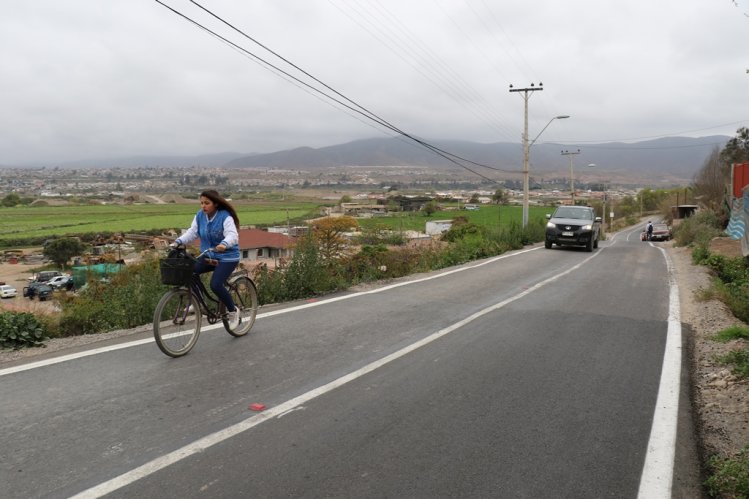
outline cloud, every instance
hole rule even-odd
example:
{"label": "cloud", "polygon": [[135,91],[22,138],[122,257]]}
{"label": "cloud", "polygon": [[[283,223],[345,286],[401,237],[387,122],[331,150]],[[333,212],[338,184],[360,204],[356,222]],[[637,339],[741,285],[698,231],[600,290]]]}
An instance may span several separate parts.
{"label": "cloud", "polygon": [[[530,136],[535,135],[555,115],[568,114],[573,118],[555,123],[544,132],[543,140],[574,143],[672,135],[688,131],[691,136],[734,133],[749,117],[745,110],[749,64],[745,56],[749,19],[730,3],[665,0],[661,2],[537,1],[530,5],[492,0],[394,2],[291,0],[280,2],[215,0],[205,6],[343,94],[398,127],[421,137],[519,143],[523,125],[523,100],[507,86],[544,82],[544,89],[529,100]],[[392,133],[297,83],[269,71],[250,56],[226,45],[155,2],[112,0],[106,2],[37,0],[17,3],[0,18],[0,100],[4,118],[0,124],[0,164],[61,161],[118,155],[211,153],[225,151],[264,152],[300,146],[316,147]],[[168,4],[328,94],[335,95],[184,0],[164,0]]]}

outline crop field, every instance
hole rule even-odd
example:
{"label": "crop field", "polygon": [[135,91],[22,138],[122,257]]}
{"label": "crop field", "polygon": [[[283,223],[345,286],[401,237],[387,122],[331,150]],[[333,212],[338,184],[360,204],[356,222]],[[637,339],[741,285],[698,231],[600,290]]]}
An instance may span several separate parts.
{"label": "crop field", "polygon": [[[427,217],[424,213],[399,213],[386,217],[377,217],[357,220],[362,228],[370,228],[380,225],[395,230],[415,230],[424,232],[427,221],[446,220],[458,217],[464,217],[475,224],[488,227],[508,226],[514,222],[518,224],[522,223],[522,206],[515,206],[482,205],[478,210],[439,211]],[[545,215],[553,211],[552,207],[545,207],[529,206],[529,220],[545,219]]]}
{"label": "crop field", "polygon": [[[0,241],[68,235],[107,233],[136,233],[154,230],[183,229],[188,228],[199,206],[196,200],[195,204],[189,204],[107,205],[44,206],[35,207],[23,206],[0,208]],[[234,203],[242,225],[259,225],[284,224],[289,220],[317,216],[319,204],[307,202],[284,201],[286,202],[267,202],[247,204]]]}
{"label": "crop field", "polygon": [[[199,207],[197,201],[193,204],[168,203],[164,204],[39,206],[21,206],[0,208],[0,245],[8,247],[19,241],[57,236],[108,233],[142,233],[150,231],[182,230],[188,227]],[[522,218],[522,207],[516,206],[482,205],[479,210],[439,211],[428,217],[421,213],[396,213],[391,216],[359,219],[360,224],[364,229],[379,225],[395,230],[415,230],[424,232],[426,221],[450,219],[462,216],[477,224],[490,227],[507,226],[513,222],[520,223]],[[243,226],[284,224],[318,216],[321,203],[287,199],[274,201],[234,202]],[[529,216],[531,220],[542,219],[552,208],[530,206]]]}

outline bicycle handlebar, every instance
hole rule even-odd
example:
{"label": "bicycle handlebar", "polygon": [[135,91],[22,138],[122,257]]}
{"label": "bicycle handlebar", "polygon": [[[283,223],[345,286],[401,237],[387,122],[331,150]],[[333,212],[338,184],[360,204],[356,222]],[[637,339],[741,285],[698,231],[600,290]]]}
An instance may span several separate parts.
{"label": "bicycle handlebar", "polygon": [[[204,256],[208,255],[209,259],[210,257],[209,253],[217,251],[215,247],[210,247],[203,251],[193,258],[197,259],[196,260]],[[186,245],[182,244],[177,244],[179,245],[174,246],[174,248],[186,250]]]}

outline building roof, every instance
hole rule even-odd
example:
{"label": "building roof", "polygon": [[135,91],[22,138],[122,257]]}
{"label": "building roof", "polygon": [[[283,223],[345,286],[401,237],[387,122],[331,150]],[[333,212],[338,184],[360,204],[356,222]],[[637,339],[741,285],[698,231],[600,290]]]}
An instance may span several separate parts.
{"label": "building roof", "polygon": [[[239,239],[239,246],[240,250],[263,248],[288,248],[294,245],[294,239],[282,233],[273,233],[258,229],[238,229]],[[199,238],[191,243],[192,246],[199,247],[200,243]]]}
{"label": "building roof", "polygon": [[258,229],[239,229],[239,246],[241,249],[270,248],[287,248],[293,245],[293,239],[281,233],[273,233]]}

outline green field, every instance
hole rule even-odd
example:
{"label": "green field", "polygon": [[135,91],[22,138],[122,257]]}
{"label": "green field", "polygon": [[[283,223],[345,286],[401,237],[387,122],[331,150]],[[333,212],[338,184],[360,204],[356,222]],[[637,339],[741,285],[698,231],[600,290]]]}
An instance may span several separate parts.
{"label": "green field", "polygon": [[[465,210],[437,212],[429,216],[419,212],[411,213],[397,213],[388,217],[378,217],[358,220],[361,227],[366,228],[371,228],[379,225],[383,225],[393,230],[414,230],[423,232],[427,221],[446,220],[461,216],[478,225],[489,227],[508,226],[512,223],[522,224],[522,206],[482,205],[479,210],[471,211]],[[552,212],[554,208],[529,206],[529,221],[544,219],[546,214]]]}
{"label": "green field", "polygon": [[[173,229],[180,230],[188,227],[199,207],[197,200],[194,204],[103,205],[47,206],[22,206],[0,208],[0,241],[18,240],[67,235],[107,233],[135,233],[148,231]],[[250,204],[234,203],[242,225],[261,225],[284,224],[289,220],[293,221],[312,216],[317,216],[320,204],[309,202],[285,201],[283,202],[254,202]]]}
{"label": "green field", "polygon": [[[20,241],[38,240],[55,236],[109,233],[140,233],[173,229],[179,231],[188,227],[198,208],[198,203],[192,204],[91,205],[59,206],[21,206],[0,208],[0,245],[8,247]],[[492,227],[507,226],[513,222],[520,224],[522,217],[522,208],[518,206],[483,205],[476,211],[461,210],[437,212],[428,217],[421,213],[397,213],[390,216],[358,220],[363,229],[383,225],[393,230],[414,230],[423,232],[427,221],[449,219],[462,216],[479,225]],[[319,216],[319,207],[323,204],[308,201],[280,200],[276,201],[259,201],[234,203],[243,226],[252,225],[264,226],[277,224],[298,223],[307,218]],[[530,207],[529,216],[530,220],[542,219],[552,209],[544,207]]]}

